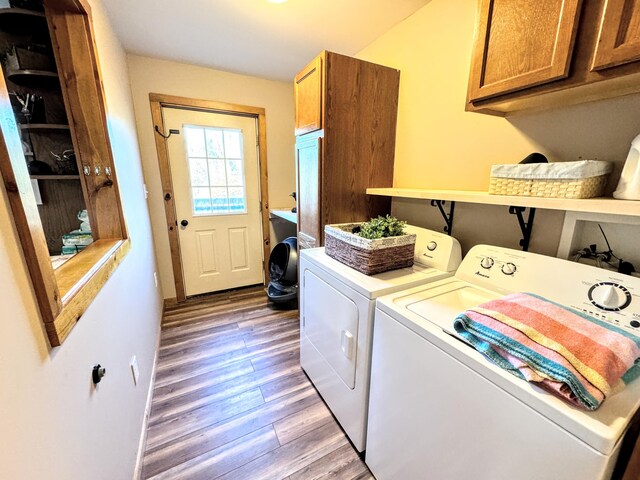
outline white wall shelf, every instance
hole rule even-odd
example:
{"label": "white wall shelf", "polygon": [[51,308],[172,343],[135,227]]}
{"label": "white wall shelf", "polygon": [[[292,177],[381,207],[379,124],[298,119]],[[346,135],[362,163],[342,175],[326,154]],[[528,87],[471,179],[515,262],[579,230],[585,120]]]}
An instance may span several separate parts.
{"label": "white wall shelf", "polygon": [[399,188],[369,188],[365,191],[370,195],[389,196],[399,198],[405,198],[431,200],[440,200],[454,202],[461,202],[481,204],[535,208],[581,212],[612,214],[635,216],[640,216],[640,201],[624,200],[602,197],[586,199],[572,199],[514,196],[492,195],[485,192],[477,191],[438,190]]}
{"label": "white wall shelf", "polygon": [[297,224],[297,213],[293,213],[290,209],[270,209],[270,216],[275,217],[281,218],[290,222]]}

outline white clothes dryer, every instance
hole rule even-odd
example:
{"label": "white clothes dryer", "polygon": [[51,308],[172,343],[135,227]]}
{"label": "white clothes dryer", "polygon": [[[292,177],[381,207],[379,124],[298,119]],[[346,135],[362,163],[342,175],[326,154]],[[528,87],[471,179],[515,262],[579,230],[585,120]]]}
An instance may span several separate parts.
{"label": "white clothes dryer", "polygon": [[300,308],[301,330],[300,360],[302,367],[359,452],[365,449],[373,319],[376,297],[415,286],[433,282],[453,275],[461,261],[461,251],[459,241],[448,235],[417,227],[407,226],[406,231],[417,235],[416,248],[413,267],[390,271],[370,276],[365,275],[327,256],[323,248],[301,250],[300,259]]}
{"label": "white clothes dryer", "polygon": [[606,399],[598,410],[591,412],[577,408],[496,366],[460,338],[453,329],[453,321],[459,313],[480,303],[514,292],[531,292],[614,324],[640,336],[640,279],[589,266],[555,258],[491,246],[482,245],[471,248],[454,277],[379,298],[375,318],[366,462],[378,480],[462,479],[487,480],[517,479],[522,480],[598,480],[610,478],[620,449],[622,439],[640,405],[640,378],[630,383],[620,392]]}

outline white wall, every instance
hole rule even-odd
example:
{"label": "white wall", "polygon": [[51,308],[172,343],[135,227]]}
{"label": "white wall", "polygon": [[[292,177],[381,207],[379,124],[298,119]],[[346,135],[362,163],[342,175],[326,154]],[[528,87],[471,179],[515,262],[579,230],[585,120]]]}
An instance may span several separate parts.
{"label": "white wall", "polygon": [[[172,268],[160,176],[149,102],[149,92],[265,108],[266,115],[269,204],[271,208],[291,207],[296,204],[288,195],[295,190],[293,82],[278,82],[190,65],[138,56],[128,55],[128,62],[139,138],[145,178],[149,192],[149,204],[159,271],[165,298],[175,298],[175,286]],[[271,228],[272,247],[277,237],[283,237]]]}
{"label": "white wall", "polygon": [[[20,480],[119,480],[132,478],[158,336],[161,313],[161,296],[153,281],[155,262],[148,211],[142,188],[142,176],[125,55],[106,18],[99,0],[91,0],[96,36],[108,107],[109,127],[124,210],[132,244],[131,250],[61,347],[51,349],[41,322],[13,222],[4,187],[0,190],[0,456],[0,478]],[[108,373],[96,390],[91,384],[91,368],[97,362],[106,367]],[[129,367],[129,359],[136,354],[140,365],[140,383],[134,386]]]}
{"label": "white wall", "polygon": [[[478,2],[474,0],[432,0],[420,10],[390,30],[358,54],[360,58],[401,69],[399,110],[394,177],[394,185],[400,187],[484,190],[488,188],[491,164],[516,163],[533,151],[542,152],[552,161],[596,159],[616,162],[616,169],[609,184],[609,193],[614,188],[632,140],[640,131],[640,94],[534,114],[525,114],[504,118],[464,112]],[[477,242],[486,242],[518,249],[519,232],[515,218],[503,208],[465,204],[457,204],[453,233],[467,249]],[[542,253],[555,254],[562,226],[563,212],[537,210],[531,250]],[[401,200],[392,202],[395,215],[441,230],[443,224],[438,212],[426,202]]]}

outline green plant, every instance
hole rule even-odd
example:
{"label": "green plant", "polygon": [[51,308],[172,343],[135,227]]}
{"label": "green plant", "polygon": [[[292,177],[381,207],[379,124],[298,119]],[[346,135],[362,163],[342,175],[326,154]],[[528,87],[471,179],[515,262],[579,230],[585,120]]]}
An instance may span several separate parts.
{"label": "green plant", "polygon": [[360,225],[360,231],[356,233],[364,238],[371,239],[377,239],[387,237],[391,237],[404,235],[404,228],[407,223],[387,214],[385,217],[380,216]]}

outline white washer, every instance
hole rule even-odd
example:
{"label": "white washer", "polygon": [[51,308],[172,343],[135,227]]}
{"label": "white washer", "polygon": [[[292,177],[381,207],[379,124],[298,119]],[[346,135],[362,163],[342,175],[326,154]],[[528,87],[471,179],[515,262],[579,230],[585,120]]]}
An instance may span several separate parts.
{"label": "white washer", "polygon": [[357,449],[362,452],[365,447],[369,385],[373,315],[376,297],[411,287],[436,281],[453,275],[461,260],[461,250],[457,240],[447,235],[416,227],[407,226],[406,231],[417,234],[416,250],[413,267],[367,276],[327,256],[322,248],[301,250],[300,259],[300,273],[301,295],[300,301],[301,335],[300,360],[303,368]]}
{"label": "white washer", "polygon": [[640,335],[640,279],[560,259],[490,246],[476,246],[468,253],[454,277],[378,299],[375,318],[366,462],[378,480],[459,479],[536,479],[589,480],[610,478],[624,434],[634,413],[640,407],[640,378],[606,400],[598,410],[591,412],[576,408],[497,367],[457,336],[453,328],[453,321],[457,314],[479,303],[513,292],[532,292],[613,323]]}

